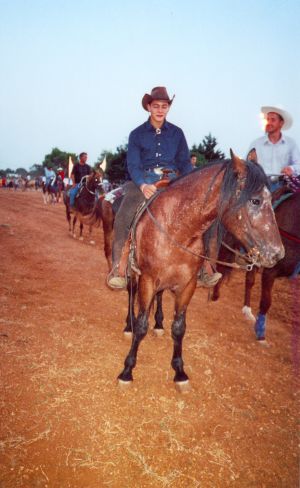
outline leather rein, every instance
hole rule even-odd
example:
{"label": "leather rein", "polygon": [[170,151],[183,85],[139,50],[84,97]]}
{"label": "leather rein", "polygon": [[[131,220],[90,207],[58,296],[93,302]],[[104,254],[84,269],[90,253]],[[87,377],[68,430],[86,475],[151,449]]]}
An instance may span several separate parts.
{"label": "leather rein", "polygon": [[[221,265],[237,269],[242,269],[246,271],[251,271],[256,263],[254,262],[245,265],[236,263],[231,263],[215,259],[205,255],[192,251],[178,242],[178,241],[169,235],[168,233],[154,217],[150,210],[149,205],[147,205],[146,210],[151,219],[159,230],[177,247],[190,254],[196,257],[201,258],[214,263],[215,264],[221,264]],[[252,259],[232,248],[223,241],[222,240],[222,245],[223,245],[234,254],[239,257],[246,261]]]}

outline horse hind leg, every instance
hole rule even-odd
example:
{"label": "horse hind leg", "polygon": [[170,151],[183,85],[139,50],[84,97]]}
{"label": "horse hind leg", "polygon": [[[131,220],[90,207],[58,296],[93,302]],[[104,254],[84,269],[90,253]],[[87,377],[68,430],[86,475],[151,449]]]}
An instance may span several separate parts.
{"label": "horse hind leg", "polygon": [[155,325],[153,331],[155,335],[159,337],[163,335],[164,335],[163,321],[164,319],[162,304],[162,299],[163,291],[161,291],[156,294],[156,311],[154,316],[155,320]]}
{"label": "horse hind leg", "polygon": [[261,287],[261,296],[259,308],[259,312],[256,318],[254,329],[255,330],[256,338],[261,344],[266,344],[266,328],[267,314],[271,306],[272,300],[272,290],[275,278],[276,277],[274,273],[273,269],[264,269],[262,274]]}

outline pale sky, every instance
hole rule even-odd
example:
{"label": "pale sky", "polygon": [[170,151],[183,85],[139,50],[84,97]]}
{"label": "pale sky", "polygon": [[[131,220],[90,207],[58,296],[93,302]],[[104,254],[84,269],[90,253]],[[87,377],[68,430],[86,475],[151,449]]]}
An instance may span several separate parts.
{"label": "pale sky", "polygon": [[184,129],[189,147],[200,142],[210,131],[219,143],[219,148],[228,156],[230,147],[239,155],[244,156],[252,140],[262,135],[259,113],[262,105],[281,105],[293,115],[294,125],[287,133],[300,145],[300,65],[299,61],[300,39],[300,0],[255,0],[251,1],[199,0],[85,0],[0,0],[0,52],[1,56],[0,99],[0,169],[23,167],[27,169],[35,163],[40,163],[53,147],[76,153],[87,150],[90,164],[94,163],[103,150],[114,150],[118,145],[126,143],[130,131],[148,118],[141,105],[142,96],[156,85],[166,86],[170,96],[177,94],[167,119]]}

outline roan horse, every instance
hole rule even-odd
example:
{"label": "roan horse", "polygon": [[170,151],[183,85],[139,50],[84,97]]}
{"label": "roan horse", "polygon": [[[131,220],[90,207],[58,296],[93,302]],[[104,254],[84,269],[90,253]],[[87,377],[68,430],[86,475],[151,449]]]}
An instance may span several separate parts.
{"label": "roan horse", "polygon": [[[66,210],[66,216],[69,226],[69,230],[75,238],[75,226],[78,218],[80,222],[80,238],[82,238],[83,225],[89,225],[89,236],[91,239],[92,226],[99,226],[102,217],[101,212],[101,204],[95,195],[97,190],[101,191],[102,187],[102,183],[101,174],[95,170],[91,174],[82,178],[79,191],[75,199],[75,204],[74,209],[71,209],[69,195],[67,191],[65,191],[63,197]],[[71,222],[71,213],[74,213],[72,225]]]}
{"label": "roan horse", "polygon": [[184,370],[182,355],[182,342],[186,327],[186,311],[196,287],[197,276],[205,251],[202,236],[214,223],[218,236],[225,229],[233,234],[243,245],[253,263],[268,267],[273,266],[285,255],[271,204],[271,197],[266,185],[266,176],[261,167],[251,162],[245,162],[231,153],[232,160],[215,164],[193,172],[173,182],[151,202],[137,224],[132,247],[136,249],[135,256],[135,265],[139,268],[138,289],[139,310],[137,319],[134,324],[131,348],[125,360],[125,367],[118,377],[120,384],[130,384],[133,380],[132,371],[136,364],[138,348],[148,329],[148,318],[150,308],[156,292],[168,289],[173,292],[175,299],[175,312],[172,326],[173,354],[171,365],[175,371],[174,381],[179,389],[185,389],[188,385],[188,377]]}

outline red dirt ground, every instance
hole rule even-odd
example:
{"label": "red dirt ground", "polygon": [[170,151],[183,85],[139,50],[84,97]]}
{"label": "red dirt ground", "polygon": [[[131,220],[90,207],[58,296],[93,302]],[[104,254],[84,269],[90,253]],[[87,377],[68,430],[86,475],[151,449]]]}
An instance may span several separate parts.
{"label": "red dirt ground", "polygon": [[[102,249],[102,230],[94,230],[96,246],[69,237],[63,204],[45,206],[40,192],[12,192],[2,189],[0,193],[1,291],[0,341],[1,347],[1,397],[0,488],[151,488],[229,488],[297,488],[299,481],[297,424],[298,406],[297,399],[298,389],[297,376],[299,345],[299,312],[291,308],[299,303],[300,283],[281,279],[275,283],[273,306],[269,314],[267,335],[270,347],[264,347],[255,342],[252,326],[242,317],[243,274],[236,271],[228,285],[223,287],[221,300],[216,303],[207,302],[207,292],[197,289],[188,310],[184,357],[192,388],[186,395],[175,391],[170,363],[172,352],[170,329],[172,314],[172,297],[166,293],[164,299],[166,335],[158,339],[150,331],[140,348],[133,386],[124,392],[115,382],[129,348],[122,334],[127,307],[126,293],[109,291],[105,285],[106,265]],[[259,287],[257,283],[254,293],[253,308],[257,309]]]}

